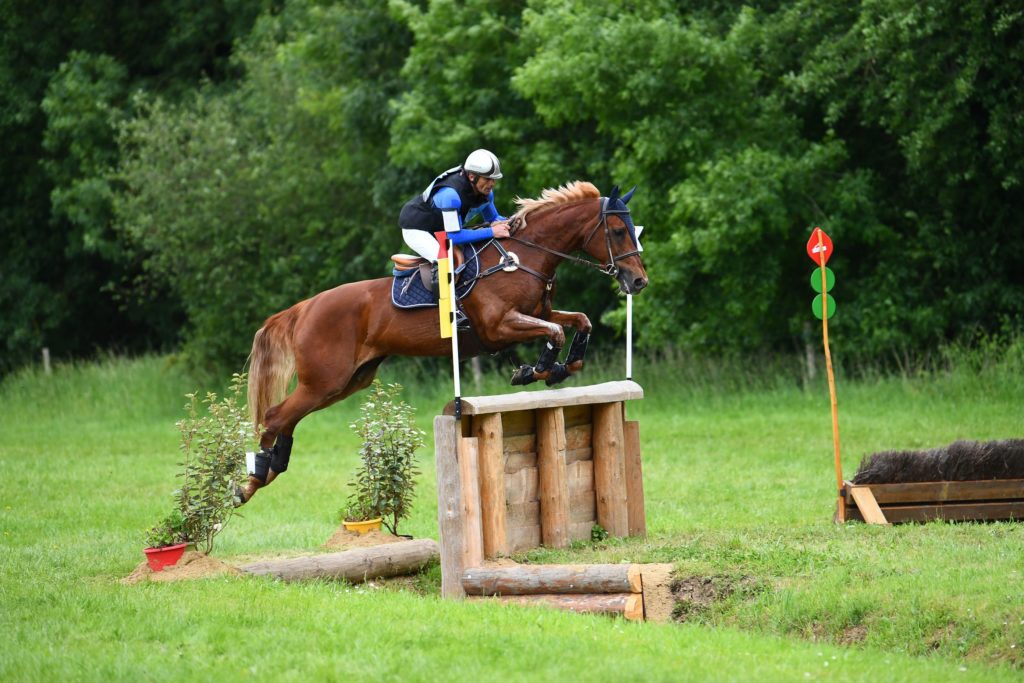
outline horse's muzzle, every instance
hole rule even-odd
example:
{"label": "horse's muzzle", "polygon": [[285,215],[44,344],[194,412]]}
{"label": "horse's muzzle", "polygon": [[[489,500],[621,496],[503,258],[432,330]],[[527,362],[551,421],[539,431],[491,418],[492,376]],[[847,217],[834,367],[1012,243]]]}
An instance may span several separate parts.
{"label": "horse's muzzle", "polygon": [[644,275],[637,275],[623,268],[619,273],[617,278],[619,282],[621,292],[627,294],[636,294],[643,290],[648,285],[649,279]]}

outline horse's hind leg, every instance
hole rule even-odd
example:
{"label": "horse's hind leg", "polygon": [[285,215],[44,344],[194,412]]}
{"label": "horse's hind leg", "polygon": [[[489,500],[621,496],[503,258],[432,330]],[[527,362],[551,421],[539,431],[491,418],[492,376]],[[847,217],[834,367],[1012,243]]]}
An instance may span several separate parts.
{"label": "horse's hind leg", "polygon": [[270,484],[277,476],[287,470],[293,443],[293,433],[296,425],[301,419],[321,406],[326,398],[321,392],[315,391],[300,383],[298,387],[281,403],[269,409],[265,417],[265,430],[262,434],[260,442],[261,450],[256,456],[255,472],[251,475],[245,487],[240,490],[236,497],[238,505],[246,503],[258,489]]}
{"label": "horse's hind leg", "polygon": [[557,361],[561,348],[548,343],[535,366],[522,365],[513,376],[511,384],[515,385],[528,384],[542,379],[550,386],[560,383],[582,368],[592,326],[588,317],[584,313],[568,312],[553,310],[549,316],[548,321],[564,327],[570,327],[576,330],[565,362],[561,363]]}
{"label": "horse's hind leg", "polygon": [[298,422],[311,412],[324,408],[370,385],[375,377],[377,369],[386,357],[379,357],[363,363],[351,376],[343,389],[332,391],[316,391],[301,383],[282,403],[269,409],[265,417],[265,430],[261,437],[261,450],[256,457],[256,472],[250,476],[246,486],[237,493],[236,500],[238,506],[247,502],[258,489],[268,485],[280,474],[287,470],[293,443],[293,433]]}

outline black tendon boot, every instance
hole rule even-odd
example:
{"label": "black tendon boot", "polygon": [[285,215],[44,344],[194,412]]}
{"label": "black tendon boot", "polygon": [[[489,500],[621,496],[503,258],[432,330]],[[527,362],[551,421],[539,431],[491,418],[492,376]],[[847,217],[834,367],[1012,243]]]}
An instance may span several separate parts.
{"label": "black tendon boot", "polygon": [[288,435],[280,434],[277,439],[273,448],[270,464],[270,469],[277,474],[287,471],[293,443],[293,437]]}

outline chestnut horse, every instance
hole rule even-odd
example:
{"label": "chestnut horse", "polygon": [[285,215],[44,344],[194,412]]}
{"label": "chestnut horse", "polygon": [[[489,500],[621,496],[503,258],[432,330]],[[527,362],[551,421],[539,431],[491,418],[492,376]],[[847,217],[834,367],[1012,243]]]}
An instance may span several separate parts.
{"label": "chestnut horse", "polygon": [[[620,197],[618,187],[605,199],[591,183],[578,181],[556,189],[544,190],[541,199],[516,199],[519,209],[510,221],[512,236],[493,240],[479,251],[480,269],[474,289],[459,304],[473,329],[459,333],[460,356],[469,357],[484,352],[495,352],[515,344],[545,337],[548,343],[536,366],[523,366],[515,373],[513,384],[523,384],[542,379],[553,385],[581,369],[592,322],[583,313],[553,310],[555,270],[564,259],[585,263],[618,280],[620,292],[638,293],[648,282],[627,204],[634,191]],[[287,468],[295,427],[306,415],[335,403],[370,385],[380,364],[389,356],[451,356],[451,340],[440,338],[437,308],[398,309],[389,302],[392,277],[345,284],[320,293],[268,318],[255,335],[250,360],[248,403],[257,434],[263,425],[255,472],[235,496],[240,506]],[[564,325],[577,330],[565,363],[556,362],[565,341]],[[297,375],[297,388],[279,403],[293,375]],[[571,255],[578,250],[584,252],[599,263]]]}

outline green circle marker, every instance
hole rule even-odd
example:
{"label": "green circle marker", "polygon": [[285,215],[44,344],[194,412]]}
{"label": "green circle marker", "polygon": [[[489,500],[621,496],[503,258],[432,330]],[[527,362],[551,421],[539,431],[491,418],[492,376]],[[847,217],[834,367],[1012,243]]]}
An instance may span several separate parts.
{"label": "green circle marker", "polygon": [[[822,295],[818,294],[812,302],[812,310],[814,314],[818,319],[822,319]],[[836,309],[836,304],[832,295],[828,294],[828,300],[827,304],[828,308],[828,318],[830,319],[834,316]]]}
{"label": "green circle marker", "polygon": [[[816,292],[821,293],[821,273],[819,268],[812,272],[810,282],[812,289]],[[826,291],[831,291],[835,283],[835,277],[834,272],[827,266],[825,267],[826,283]]]}

